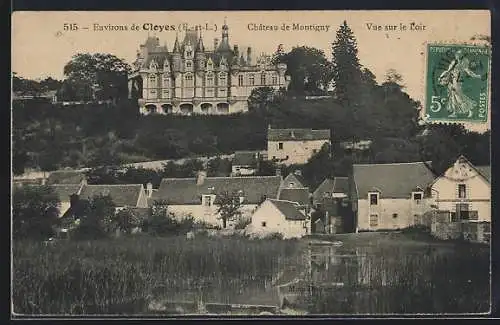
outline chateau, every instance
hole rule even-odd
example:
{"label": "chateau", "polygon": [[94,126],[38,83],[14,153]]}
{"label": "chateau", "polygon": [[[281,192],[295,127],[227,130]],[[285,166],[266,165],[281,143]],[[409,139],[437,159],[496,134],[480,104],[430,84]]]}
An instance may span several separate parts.
{"label": "chateau", "polygon": [[136,60],[133,65],[133,70],[129,76],[129,93],[132,98],[138,98],[141,114],[147,114],[157,113],[162,114],[230,114],[248,111],[248,105],[247,101],[253,89],[260,87],[287,88],[289,81],[289,77],[284,75],[287,68],[286,64],[272,64],[270,56],[262,54],[256,59],[252,56],[252,50],[249,46],[245,51],[239,49],[238,44],[231,48],[229,41],[229,29],[226,23],[222,27],[222,38],[220,42],[215,37],[212,50],[206,49],[201,33],[197,30],[187,30],[181,43],[177,36],[173,48],[170,52],[166,45],[161,46],[159,38],[149,36],[144,44],[140,45]]}

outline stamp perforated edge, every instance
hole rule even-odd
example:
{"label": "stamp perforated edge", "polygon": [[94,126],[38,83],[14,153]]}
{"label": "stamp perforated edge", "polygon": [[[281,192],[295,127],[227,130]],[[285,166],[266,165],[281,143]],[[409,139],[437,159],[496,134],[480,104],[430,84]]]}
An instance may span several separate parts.
{"label": "stamp perforated edge", "polygon": [[[421,51],[420,53],[423,57],[421,68],[422,73],[421,76],[421,83],[420,83],[423,96],[423,101],[421,104],[420,118],[423,124],[445,125],[460,124],[462,125],[467,124],[474,124],[483,125],[489,123],[491,114],[491,71],[492,47],[491,43],[485,40],[470,40],[466,41],[448,40],[426,40],[421,45]],[[455,119],[451,120],[441,119],[431,119],[426,116],[427,98],[427,76],[428,54],[427,50],[429,45],[460,46],[469,46],[488,47],[489,52],[487,84],[488,100],[488,116],[486,121],[480,121]]]}

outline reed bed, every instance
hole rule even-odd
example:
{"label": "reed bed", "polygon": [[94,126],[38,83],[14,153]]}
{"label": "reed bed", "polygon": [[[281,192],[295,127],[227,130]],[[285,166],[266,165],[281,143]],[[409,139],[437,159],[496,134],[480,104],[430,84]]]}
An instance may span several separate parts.
{"label": "reed bed", "polygon": [[161,238],[146,236],[78,242],[69,241],[59,242],[52,246],[31,242],[14,242],[13,296],[14,312],[24,314],[100,314],[119,313],[132,314],[144,312],[147,300],[152,297],[162,297],[179,299],[202,294],[212,299],[220,300],[227,296],[228,289],[243,288],[256,283],[270,282],[273,275],[278,272],[278,259],[295,254],[297,243],[293,241],[267,240],[250,240],[242,238],[198,238],[189,241],[183,237]]}

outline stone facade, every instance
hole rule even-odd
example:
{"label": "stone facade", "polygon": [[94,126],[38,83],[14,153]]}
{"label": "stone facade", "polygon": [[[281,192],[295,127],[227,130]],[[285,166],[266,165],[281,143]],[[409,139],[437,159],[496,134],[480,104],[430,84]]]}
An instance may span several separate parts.
{"label": "stone facade", "polygon": [[256,59],[252,56],[252,50],[249,46],[244,54],[236,44],[232,49],[229,43],[229,29],[225,22],[222,28],[222,40],[215,39],[212,50],[206,49],[200,32],[196,30],[188,30],[182,42],[176,38],[172,51],[167,50],[167,45],[161,46],[158,37],[148,37],[145,43],[141,45],[135,62],[133,71],[129,76],[129,97],[138,99],[141,113],[146,114],[158,113],[163,114],[230,114],[248,111],[248,105],[247,101],[253,89],[260,87],[271,87],[277,90],[288,86],[289,77],[284,76],[287,68],[285,64],[272,64],[270,56],[262,54]]}

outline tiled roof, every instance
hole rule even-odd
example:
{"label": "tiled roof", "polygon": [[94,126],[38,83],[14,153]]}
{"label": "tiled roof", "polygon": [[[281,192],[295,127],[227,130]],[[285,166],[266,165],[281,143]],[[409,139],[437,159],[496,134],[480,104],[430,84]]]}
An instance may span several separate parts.
{"label": "tiled roof", "polygon": [[330,140],[330,130],[324,130],[302,129],[268,129],[268,141],[293,141],[316,140]]}
{"label": "tiled roof", "polygon": [[141,190],[143,186],[142,184],[120,184],[118,185],[88,185],[84,186],[81,192],[80,197],[82,199],[89,199],[94,196],[105,195],[103,196],[109,195],[117,207],[122,207],[127,206],[132,207],[136,207]]}
{"label": "tiled roof", "polygon": [[70,196],[74,194],[78,194],[79,191],[81,187],[81,185],[77,184],[55,184],[57,185],[52,185],[50,186],[53,190],[58,196],[60,201],[64,201],[69,202],[70,200]]}
{"label": "tiled roof", "polygon": [[310,203],[309,199],[310,195],[309,190],[308,188],[283,188],[280,192],[278,199],[280,200],[284,200],[294,202],[296,202],[301,205],[309,205]]}
{"label": "tiled roof", "polygon": [[281,181],[281,176],[260,176],[256,177],[206,177],[201,185],[197,185],[197,178],[167,178],[162,180],[158,191],[154,192],[152,201],[159,200],[165,200],[169,204],[183,205],[194,204],[201,204],[201,195],[214,193],[216,194],[222,191],[227,191],[231,193],[235,191],[243,191],[244,198],[244,204],[257,204],[261,202],[263,197],[270,198],[277,198],[279,188]]}
{"label": "tiled roof", "polygon": [[313,199],[315,202],[320,201],[322,200],[326,192],[327,193],[331,193],[333,192],[334,184],[334,180],[330,179],[331,178],[326,178],[318,187],[313,193]]}
{"label": "tiled roof", "polygon": [[480,173],[491,183],[491,166],[477,166],[476,168],[479,172]]}
{"label": "tiled roof", "polygon": [[434,176],[432,172],[428,167],[429,162],[415,162],[411,163],[370,164],[357,164],[353,165],[353,171],[354,181],[356,185],[358,198],[363,199],[367,198],[368,192],[373,191],[380,191],[381,198],[406,198],[410,196],[412,191],[418,186],[424,189],[434,180]]}
{"label": "tiled roof", "polygon": [[51,172],[47,180],[47,185],[60,184],[80,184],[80,183],[84,178],[85,180],[85,175],[83,172],[77,171],[67,171],[63,170],[61,171],[57,171]]}
{"label": "tiled roof", "polygon": [[293,187],[297,187],[302,188],[306,187],[306,183],[303,177],[300,175],[294,173],[290,173],[289,175],[284,178],[283,183],[284,187],[290,187],[290,184],[293,183]]}
{"label": "tiled roof", "polygon": [[274,200],[270,199],[269,201],[284,215],[287,220],[305,220],[306,216],[298,209],[299,207],[296,203],[288,201],[280,200]]}
{"label": "tiled roof", "polygon": [[348,177],[336,177],[334,178],[333,189],[333,193],[343,193],[347,194],[349,191],[349,186]]}
{"label": "tiled roof", "polygon": [[244,166],[254,166],[257,162],[258,160],[257,155],[259,155],[259,152],[253,151],[237,151],[239,152],[235,152],[232,162],[233,165]]}

